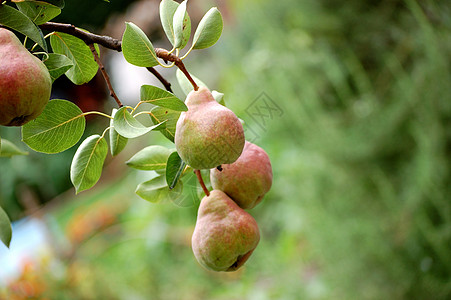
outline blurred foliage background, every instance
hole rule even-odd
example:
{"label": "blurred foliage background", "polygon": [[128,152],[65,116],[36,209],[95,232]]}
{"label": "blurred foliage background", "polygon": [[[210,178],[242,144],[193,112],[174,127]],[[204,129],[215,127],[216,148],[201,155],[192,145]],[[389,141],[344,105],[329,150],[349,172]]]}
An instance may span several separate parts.
{"label": "blurred foliage background", "polygon": [[[203,270],[196,262],[190,248],[190,238],[195,222],[197,207],[181,208],[169,203],[152,205],[134,195],[133,190],[146,174],[130,171],[121,171],[119,178],[104,182],[94,190],[74,197],[72,191],[65,194],[64,201],[48,210],[55,220],[49,227],[54,234],[60,249],[58,264],[45,257],[39,267],[26,266],[21,278],[0,293],[20,300],[22,282],[36,283],[35,295],[53,299],[451,299],[451,4],[447,1],[384,0],[376,1],[295,0],[277,1],[261,0],[235,1],[218,4],[226,20],[225,29],[220,42],[208,51],[201,51],[187,60],[187,68],[211,87],[225,93],[228,106],[244,120],[247,137],[265,149],[271,158],[274,172],[274,185],[262,203],[251,211],[261,229],[261,242],[244,268],[236,273],[214,273]],[[1,200],[6,201],[12,170],[33,159],[33,166],[54,165],[61,167],[56,179],[37,171],[35,177],[47,182],[36,181],[47,188],[56,185],[54,195],[67,188],[71,152],[51,156],[36,154],[1,163]],[[153,134],[116,160],[126,160],[137,148],[162,140]],[[210,1],[191,1],[199,7],[211,7]]]}

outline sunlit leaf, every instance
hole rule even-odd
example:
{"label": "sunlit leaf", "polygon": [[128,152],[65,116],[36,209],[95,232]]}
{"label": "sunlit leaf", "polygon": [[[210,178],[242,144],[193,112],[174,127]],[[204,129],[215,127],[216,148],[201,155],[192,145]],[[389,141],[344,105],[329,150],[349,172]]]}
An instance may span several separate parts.
{"label": "sunlit leaf", "polygon": [[28,155],[28,152],[23,151],[19,149],[16,145],[9,141],[10,140],[3,139],[1,142],[0,157],[11,157],[17,155]]}
{"label": "sunlit leaf", "polygon": [[80,139],[84,132],[86,121],[79,107],[73,103],[66,100],[60,100],[58,99],[49,101],[49,102],[39,117],[22,126],[22,140],[32,149],[39,152],[48,153],[57,153],[65,150],[76,144]]}
{"label": "sunlit leaf", "polygon": [[25,1],[16,3],[16,5],[20,11],[30,18],[35,24],[39,25],[49,21],[60,14],[61,10],[60,8],[51,4],[41,1]]}
{"label": "sunlit leaf", "polygon": [[88,189],[95,185],[100,178],[103,166],[108,150],[108,145],[104,138],[98,135],[93,135],[84,140],[77,150],[73,158],[71,166],[70,175],[71,180],[75,188],[77,193]]}
{"label": "sunlit leaf", "polygon": [[[109,139],[110,145],[110,150],[112,155],[115,156],[119,154],[125,147],[128,141],[128,139],[124,137],[117,133],[118,132],[114,129],[113,120],[112,118],[110,121],[110,125],[112,128],[111,127],[109,133],[110,141]],[[117,111],[117,109],[113,109],[112,116],[113,116],[113,118]]]}
{"label": "sunlit leaf", "polygon": [[135,138],[145,134],[164,125],[164,123],[160,123],[150,127],[146,127],[132,116],[128,111],[126,107],[121,107],[116,113],[113,120],[113,125],[115,130],[121,135],[127,138]]}
{"label": "sunlit leaf", "polygon": [[191,22],[188,14],[186,8],[187,0],[185,0],[178,6],[174,14],[173,18],[174,40],[174,47],[176,48],[183,49],[187,44],[191,34]]}
{"label": "sunlit leaf", "polygon": [[67,71],[74,65],[72,61],[64,55],[61,54],[49,53],[49,58],[46,60],[44,62],[50,74],[52,81],[52,82],[62,75]]}
{"label": "sunlit leaf", "polygon": [[1,241],[8,247],[10,246],[10,242],[12,237],[12,230],[10,221],[8,216],[4,210],[0,206],[0,241]]}
{"label": "sunlit leaf", "polygon": [[[190,82],[183,73],[178,68],[176,72],[176,77],[179,84],[181,88],[185,95],[187,95],[194,89],[191,83]],[[206,87],[208,88],[206,84],[204,83],[199,79],[191,74],[190,74],[193,79],[198,86],[201,87],[201,86]]]}
{"label": "sunlit leaf", "polygon": [[134,24],[130,22],[126,22],[126,28],[123,35],[122,44],[122,51],[125,59],[131,64],[142,67],[150,67],[158,65],[158,63],[154,48],[151,42],[143,31],[139,27]]}
{"label": "sunlit leaf", "polygon": [[188,109],[183,101],[181,100],[173,94],[162,89],[154,86],[148,85],[142,85],[140,92],[140,101],[162,107],[168,108],[177,111],[187,111]]}
{"label": "sunlit leaf", "polygon": [[178,5],[180,4],[172,0],[162,0],[160,3],[159,12],[160,10],[160,19],[165,33],[168,39],[171,43],[173,45],[174,45],[175,35],[174,36],[173,20],[174,14],[177,9]]}
{"label": "sunlit leaf", "polygon": [[171,200],[175,199],[181,195],[183,188],[183,184],[180,182],[177,186],[172,189],[169,189],[164,176],[159,176],[138,185],[136,190],[136,194],[145,200],[153,203],[157,203],[161,202],[165,200]]}
{"label": "sunlit leaf", "polygon": [[166,164],[168,158],[172,151],[160,145],[153,145],[145,148],[141,150],[131,157],[126,163],[130,167],[137,169],[144,170],[157,170],[166,169]]}
{"label": "sunlit leaf", "polygon": [[68,78],[75,84],[80,85],[89,82],[94,77],[98,70],[98,66],[89,47],[82,40],[68,34],[57,32],[50,36],[50,41],[52,48],[55,53],[64,55],[67,57],[73,62],[74,66],[65,73]]}
{"label": "sunlit leaf", "polygon": [[152,114],[150,116],[153,124],[158,124],[165,121],[165,127],[160,128],[159,131],[167,138],[174,143],[175,132],[177,120],[179,119],[181,113],[180,112],[160,107],[154,107],[151,111]]}
{"label": "sunlit leaf", "polygon": [[219,92],[215,90],[213,90],[212,93],[213,96],[216,101],[220,104],[224,106],[226,106],[225,103],[224,98],[224,94]]}
{"label": "sunlit leaf", "polygon": [[3,25],[19,32],[25,35],[34,41],[40,46],[47,52],[49,52],[41,30],[24,14],[18,10],[10,6],[6,5],[0,5],[0,25]]}
{"label": "sunlit leaf", "polygon": [[219,39],[221,35],[223,27],[223,22],[221,14],[217,8],[213,7],[207,12],[199,23],[194,35],[193,42],[193,49],[202,49],[207,48],[215,44]]}

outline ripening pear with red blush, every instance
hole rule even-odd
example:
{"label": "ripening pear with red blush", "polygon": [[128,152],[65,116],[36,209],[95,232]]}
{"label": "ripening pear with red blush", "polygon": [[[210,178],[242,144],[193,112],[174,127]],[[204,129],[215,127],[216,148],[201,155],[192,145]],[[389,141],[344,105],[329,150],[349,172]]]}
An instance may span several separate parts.
{"label": "ripening pear with red blush", "polygon": [[52,81],[49,72],[43,62],[29,52],[22,44],[13,32],[0,27],[0,125],[7,126],[21,126],[36,118],[41,114],[49,100],[52,86]]}
{"label": "ripening pear with red blush", "polygon": [[217,189],[223,191],[237,203],[242,209],[251,209],[261,202],[264,196],[270,189],[272,185],[273,175],[271,163],[268,155],[263,149],[256,145],[246,141],[245,146],[241,155],[233,164],[223,164],[220,169],[215,168],[210,171],[210,178],[213,189]]}

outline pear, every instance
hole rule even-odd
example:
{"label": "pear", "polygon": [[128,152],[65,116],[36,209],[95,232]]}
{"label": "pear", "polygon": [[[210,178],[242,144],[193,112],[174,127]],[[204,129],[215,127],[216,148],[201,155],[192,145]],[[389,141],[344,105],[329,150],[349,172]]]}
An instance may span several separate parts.
{"label": "pear", "polygon": [[224,164],[218,169],[212,169],[210,172],[210,177],[212,188],[220,190],[224,192],[236,202],[242,209],[251,209],[261,202],[264,196],[270,189],[272,184],[273,174],[269,157],[263,149],[256,145],[246,141],[243,151],[238,160],[231,164]]}
{"label": "pear", "polygon": [[218,190],[212,190],[210,195],[203,198],[200,204],[198,212],[198,216],[194,232],[192,238],[192,246],[193,252],[196,258],[201,265],[210,270],[219,271],[234,271],[241,267],[248,259],[258,244],[260,237],[258,225],[253,217],[241,208],[223,192]]}
{"label": "pear", "polygon": [[4,28],[0,28],[0,125],[9,126],[21,126],[40,115],[49,100],[50,96],[52,83],[50,75],[46,67],[43,62],[29,52],[21,43],[14,33]]}
{"label": "pear", "polygon": [[174,140],[177,151],[183,161],[195,169],[209,169],[224,164],[229,164],[237,160],[241,153],[245,143],[243,126],[235,114],[229,109],[216,102],[211,93],[206,87],[201,87],[196,91],[190,91],[185,102],[189,111],[182,112],[177,122],[175,136]]}

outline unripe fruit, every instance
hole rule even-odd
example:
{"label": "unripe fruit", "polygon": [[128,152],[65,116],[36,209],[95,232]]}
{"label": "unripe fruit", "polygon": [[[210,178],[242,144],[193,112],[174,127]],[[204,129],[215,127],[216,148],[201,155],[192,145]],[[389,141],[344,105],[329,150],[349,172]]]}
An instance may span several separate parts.
{"label": "unripe fruit", "polygon": [[12,32],[4,28],[0,28],[0,125],[9,126],[21,126],[39,116],[48,102],[50,97],[52,83],[51,78],[47,69],[43,62],[29,52]]}
{"label": "unripe fruit", "polygon": [[263,149],[256,145],[247,141],[242,153],[238,160],[231,164],[225,164],[221,166],[221,171],[215,168],[210,171],[210,178],[213,189],[217,189],[223,191],[237,203],[242,209],[249,209],[255,207],[262,200],[264,196],[271,188],[273,176],[272,169],[269,157]]}
{"label": "unripe fruit", "polygon": [[182,160],[195,169],[209,169],[224,164],[229,164],[237,160],[243,149],[245,141],[243,127],[236,115],[230,110],[216,102],[211,93],[206,87],[201,87],[196,91],[190,91],[185,102],[189,111],[182,112],[176,125],[175,142],[176,149]]}
{"label": "unripe fruit", "polygon": [[208,197],[204,197],[200,203],[196,225],[192,238],[192,248],[195,256],[199,263],[208,269],[216,271],[234,271],[241,267],[248,259],[258,244],[260,237],[258,226],[254,218],[240,207],[222,191],[217,190],[213,190]]}

